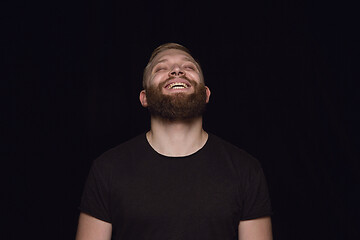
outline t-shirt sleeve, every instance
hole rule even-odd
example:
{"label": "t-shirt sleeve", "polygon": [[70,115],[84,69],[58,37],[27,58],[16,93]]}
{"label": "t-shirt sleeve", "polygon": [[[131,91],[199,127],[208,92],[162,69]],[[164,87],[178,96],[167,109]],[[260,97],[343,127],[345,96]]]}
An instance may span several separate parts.
{"label": "t-shirt sleeve", "polygon": [[109,185],[110,181],[111,173],[104,162],[96,159],[93,163],[88,176],[83,193],[80,206],[79,208],[81,212],[88,214],[98,219],[111,223],[111,220],[109,212],[109,203],[110,187]]}
{"label": "t-shirt sleeve", "polygon": [[246,176],[244,183],[244,194],[242,206],[243,206],[242,211],[242,215],[241,220],[248,220],[268,216],[272,214],[271,205],[267,184],[263,171],[259,163],[255,168],[251,169]]}

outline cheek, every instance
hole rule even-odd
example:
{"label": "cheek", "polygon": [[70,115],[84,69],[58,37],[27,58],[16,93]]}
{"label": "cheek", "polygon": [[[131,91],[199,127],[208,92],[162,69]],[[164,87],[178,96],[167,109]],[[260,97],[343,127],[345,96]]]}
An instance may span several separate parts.
{"label": "cheek", "polygon": [[148,80],[148,84],[149,86],[152,85],[156,84],[158,81],[159,83],[158,76],[156,75],[152,76],[151,75],[149,79]]}
{"label": "cheek", "polygon": [[164,79],[168,78],[168,75],[164,73],[157,73],[150,77],[150,81],[153,82],[159,82],[163,80]]}
{"label": "cheek", "polygon": [[201,80],[200,74],[196,72],[190,72],[189,74],[188,72],[189,78],[190,76],[193,80],[198,81],[200,82]]}
{"label": "cheek", "polygon": [[169,77],[166,75],[166,76],[163,74],[158,74],[151,76],[148,81],[148,86],[152,86],[156,88],[161,88],[162,85],[165,84],[165,80]]}

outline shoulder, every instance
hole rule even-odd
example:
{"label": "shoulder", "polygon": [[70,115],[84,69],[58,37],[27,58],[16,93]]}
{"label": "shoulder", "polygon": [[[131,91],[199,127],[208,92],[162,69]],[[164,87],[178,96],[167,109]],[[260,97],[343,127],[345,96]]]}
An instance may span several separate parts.
{"label": "shoulder", "polygon": [[113,168],[115,164],[116,165],[120,164],[126,160],[127,160],[131,159],[134,154],[140,149],[144,149],[145,138],[145,134],[141,134],[137,136],[112,148],[108,150],[102,154],[94,160],[93,165],[98,166],[96,167]]}
{"label": "shoulder", "polygon": [[222,158],[230,160],[234,165],[236,167],[241,168],[245,168],[260,169],[261,165],[259,161],[253,156],[243,149],[213,134],[209,133],[209,143],[211,151],[215,154],[219,154]]}

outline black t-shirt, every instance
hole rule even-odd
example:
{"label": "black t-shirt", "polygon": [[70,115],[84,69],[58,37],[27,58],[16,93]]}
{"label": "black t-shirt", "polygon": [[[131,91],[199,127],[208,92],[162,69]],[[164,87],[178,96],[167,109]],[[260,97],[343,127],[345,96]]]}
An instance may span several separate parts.
{"label": "black t-shirt", "polygon": [[155,152],[147,141],[145,133],[108,151],[95,160],[89,174],[83,195],[80,210],[94,217],[112,224],[112,239],[119,240],[154,239],[178,240],[205,239],[233,240],[238,238],[238,227],[239,221],[253,219],[270,215],[271,211],[270,201],[263,171],[258,161],[242,150],[211,134],[203,148],[195,153],[185,157],[168,157]]}

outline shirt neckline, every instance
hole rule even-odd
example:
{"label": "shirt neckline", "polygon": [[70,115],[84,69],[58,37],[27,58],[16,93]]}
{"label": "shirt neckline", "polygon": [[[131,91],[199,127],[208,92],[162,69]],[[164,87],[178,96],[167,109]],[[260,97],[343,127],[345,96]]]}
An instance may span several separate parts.
{"label": "shirt neckline", "polygon": [[170,156],[164,155],[158,152],[152,147],[148,141],[146,135],[146,131],[143,135],[143,140],[145,143],[147,150],[148,151],[157,156],[166,159],[174,159],[172,160],[181,159],[190,159],[194,157],[195,155],[199,155],[208,148],[209,145],[212,140],[212,136],[211,134],[207,132],[208,133],[208,137],[204,145],[199,149],[195,152],[185,156]]}

